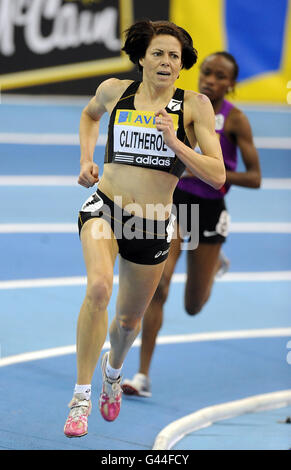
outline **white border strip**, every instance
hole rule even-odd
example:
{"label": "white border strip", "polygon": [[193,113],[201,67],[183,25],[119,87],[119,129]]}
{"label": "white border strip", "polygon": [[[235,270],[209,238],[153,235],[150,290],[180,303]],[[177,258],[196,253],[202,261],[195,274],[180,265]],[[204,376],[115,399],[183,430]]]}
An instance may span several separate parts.
{"label": "white border strip", "polygon": [[[23,279],[0,281],[0,290],[23,289],[40,288],[82,286],[86,285],[87,280],[86,276],[77,276],[73,277],[47,278]],[[291,281],[291,271],[270,271],[268,272],[233,272],[224,274],[221,278],[217,279],[216,282],[272,282]],[[186,282],[186,273],[174,273],[171,282],[176,283],[182,283]],[[113,283],[118,285],[119,279],[119,275],[114,275]]]}
{"label": "white border strip", "polygon": [[[195,342],[216,341],[234,339],[262,338],[271,337],[291,337],[291,328],[272,328],[270,329],[237,330],[231,331],[223,331],[200,333],[185,335],[180,335],[158,336],[157,340],[157,344],[163,345],[168,344],[173,344]],[[70,345],[62,347],[52,348],[24,353],[5,357],[0,359],[0,367],[2,367],[19,363],[71,354],[75,354],[76,350],[76,345]],[[141,339],[137,338],[134,342],[132,347],[139,347],[141,343]],[[109,349],[111,344],[107,340],[104,344],[103,349]]]}
{"label": "white border strip", "polygon": [[[77,233],[78,231],[77,223],[10,223],[8,224],[0,224],[0,234],[3,233]],[[233,233],[291,233],[291,222],[231,222],[229,231]]]}
{"label": "white border strip", "polygon": [[167,450],[172,449],[175,444],[188,434],[203,428],[210,426],[215,422],[231,418],[248,413],[260,412],[266,410],[275,408],[288,407],[291,403],[291,390],[285,390],[276,392],[252,396],[244,399],[228,402],[222,404],[204,408],[173,422],[164,428],[157,436],[154,443],[153,450]]}

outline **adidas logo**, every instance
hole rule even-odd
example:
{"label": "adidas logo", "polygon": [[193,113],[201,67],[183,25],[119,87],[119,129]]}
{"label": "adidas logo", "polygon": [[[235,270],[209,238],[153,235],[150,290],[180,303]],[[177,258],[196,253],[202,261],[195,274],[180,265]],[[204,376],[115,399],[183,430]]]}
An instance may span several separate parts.
{"label": "adidas logo", "polygon": [[136,158],[136,163],[146,165],[162,166],[169,167],[170,165],[171,164],[169,159],[165,159],[157,157],[148,156],[142,157],[141,156]]}

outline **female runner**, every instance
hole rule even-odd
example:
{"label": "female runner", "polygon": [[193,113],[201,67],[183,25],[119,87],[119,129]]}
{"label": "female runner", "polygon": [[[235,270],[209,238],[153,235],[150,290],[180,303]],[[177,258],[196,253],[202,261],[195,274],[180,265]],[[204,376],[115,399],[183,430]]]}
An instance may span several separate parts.
{"label": "female runner", "polygon": [[[135,24],[127,30],[124,50],[142,72],[142,80],[137,82],[112,78],[101,83],[92,99],[82,112],[80,127],[81,164],[79,184],[88,188],[99,182],[97,191],[84,204],[79,214],[79,228],[87,274],[87,286],[86,295],[79,315],[77,329],[77,379],[72,400],[69,405],[70,411],[64,428],[65,436],[78,437],[87,434],[88,419],[91,409],[91,383],[93,374],[107,335],[107,308],[112,292],[114,263],[119,253],[119,286],[115,316],[109,328],[110,351],[104,354],[101,363],[103,382],[99,403],[100,413],[106,421],[114,421],[119,414],[121,402],[121,369],[127,353],[140,331],[142,318],[158,286],[168,254],[173,230],[173,219],[171,209],[174,190],[186,166],[200,179],[217,190],[225,183],[225,169],[220,145],[215,132],[215,117],[210,100],[203,94],[177,89],[175,83],[182,68],[189,69],[196,63],[197,55],[190,36],[184,29],[165,21],[142,21]],[[92,160],[97,139],[100,119],[106,111],[110,115],[103,176],[98,180],[98,167]],[[197,142],[202,153],[193,150]]]}

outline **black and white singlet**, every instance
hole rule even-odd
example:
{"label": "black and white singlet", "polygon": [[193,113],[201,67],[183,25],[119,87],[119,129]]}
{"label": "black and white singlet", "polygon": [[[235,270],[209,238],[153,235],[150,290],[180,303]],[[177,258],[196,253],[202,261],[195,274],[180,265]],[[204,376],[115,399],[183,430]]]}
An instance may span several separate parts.
{"label": "black and white singlet", "polygon": [[[104,163],[116,163],[142,167],[150,169],[155,169],[172,174],[180,178],[186,166],[182,162],[169,147],[165,145],[163,138],[163,133],[156,128],[154,112],[136,110],[134,106],[134,99],[141,82],[132,82],[122,95],[112,112],[110,118],[108,130],[108,136],[105,153]],[[184,127],[183,120],[184,90],[177,88],[172,98],[165,109],[172,117],[177,138],[189,146]]]}

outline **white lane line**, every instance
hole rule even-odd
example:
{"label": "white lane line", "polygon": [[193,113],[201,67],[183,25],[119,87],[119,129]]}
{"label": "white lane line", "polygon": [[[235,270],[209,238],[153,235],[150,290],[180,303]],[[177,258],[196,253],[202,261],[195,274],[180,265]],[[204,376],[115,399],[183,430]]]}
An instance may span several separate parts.
{"label": "white lane line", "polygon": [[[43,288],[56,287],[75,286],[79,286],[86,285],[86,276],[77,276],[75,277],[48,278],[29,279],[17,280],[4,281],[0,281],[0,290],[18,289]],[[118,276],[114,276],[114,284],[118,284]]]}
{"label": "white lane line", "polygon": [[0,233],[78,233],[78,227],[77,223],[18,223],[13,224],[0,224]]}
{"label": "white lane line", "polygon": [[[270,328],[268,329],[237,330],[209,332],[203,333],[198,333],[186,335],[178,335],[158,336],[157,343],[161,345],[172,344],[195,342],[216,341],[236,339],[261,338],[282,337],[287,337],[291,336],[291,328]],[[76,350],[76,344],[66,346],[35,351],[4,357],[0,359],[0,367],[14,364],[24,362],[71,354],[75,354]],[[141,343],[141,339],[137,338],[133,344],[133,347],[139,347]],[[110,342],[107,340],[104,344],[103,349],[110,349]]]}
{"label": "white lane line", "polygon": [[[230,222],[230,232],[235,233],[291,233],[291,222]],[[0,229],[1,231],[1,226]]]}
{"label": "white lane line", "polygon": [[[79,136],[77,133],[36,133],[2,132],[0,135],[0,143],[13,144],[45,145],[80,145]],[[255,146],[259,149],[291,149],[291,137],[264,137],[256,136],[254,139]],[[107,136],[106,134],[100,134],[97,143],[98,146],[103,146],[106,144]]]}
{"label": "white lane line", "polygon": [[[68,107],[77,106],[86,106],[91,98],[91,96],[81,95],[45,95],[7,94],[2,91],[1,96],[2,99],[1,102],[4,105],[28,105],[29,107],[36,106],[41,106],[46,105],[50,107],[53,106],[70,106]],[[273,107],[266,108],[267,112],[277,112],[276,109],[283,110],[284,112],[284,106],[277,105]],[[248,110],[248,105],[246,105],[245,109]],[[262,110],[264,113],[264,105]],[[255,110],[260,109],[256,107]]]}
{"label": "white lane line", "polygon": [[[29,107],[42,105],[55,106],[68,106],[72,107],[72,105],[79,106],[86,106],[92,97],[91,95],[44,95],[14,94],[7,94],[4,92],[1,93],[1,103],[4,105],[16,104],[28,105]],[[252,102],[241,102],[237,101],[236,105],[246,112],[254,112],[271,114],[284,113],[290,114],[290,105],[286,104],[272,104],[271,106],[269,102],[254,103]]]}
{"label": "white lane line", "polygon": [[[3,233],[78,233],[78,228],[77,223],[10,223],[8,224],[0,224],[0,234]],[[291,233],[291,222],[231,222],[229,232],[234,233]]]}
{"label": "white lane line", "polygon": [[255,146],[259,149],[291,149],[291,138],[289,137],[255,137],[254,140]]}
{"label": "white lane line", "polygon": [[[74,186],[78,186],[77,179],[78,181],[78,175],[0,175],[0,186]],[[268,190],[291,190],[291,178],[263,178],[262,181],[261,189]]]}
{"label": "white lane line", "polygon": [[270,282],[291,281],[291,271],[270,271],[268,272],[236,272],[228,273],[224,274],[222,278],[217,280],[217,282]]}
{"label": "white lane line", "polygon": [[224,420],[248,413],[252,413],[264,411],[270,409],[286,407],[291,404],[291,390],[284,390],[265,394],[251,396],[246,398],[204,408],[197,411],[171,423],[160,431],[155,440],[153,450],[168,450],[173,448],[175,444],[188,434],[209,426],[218,421]]}
{"label": "white lane line", "polygon": [[291,178],[263,178],[262,180],[261,189],[268,190],[287,190],[291,189]]}
{"label": "white lane line", "polygon": [[[86,276],[77,276],[75,277],[43,278],[0,281],[0,290],[22,289],[39,288],[82,286],[86,285]],[[291,281],[291,271],[270,271],[268,272],[236,272],[226,273],[222,278],[218,278],[216,282],[271,282]],[[174,273],[172,280],[173,283],[184,283],[186,280],[186,273]],[[118,275],[114,275],[113,283],[117,285],[119,281]]]}
{"label": "white lane line", "polygon": [[[79,134],[57,133],[37,133],[39,134],[31,133],[0,133],[0,143],[9,144],[18,144],[41,145],[69,145],[80,146]],[[100,134],[96,146],[102,146],[106,145],[107,138],[107,134]]]}
{"label": "white lane line", "polygon": [[0,178],[0,186],[62,186],[78,186],[77,179],[78,181],[78,176],[71,175],[67,176],[61,175],[7,175],[3,176],[3,174]]}

